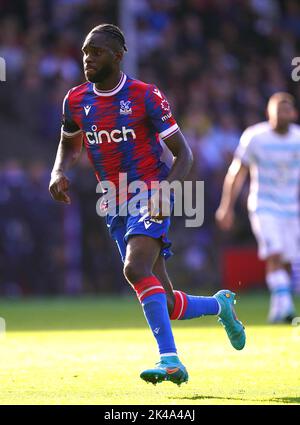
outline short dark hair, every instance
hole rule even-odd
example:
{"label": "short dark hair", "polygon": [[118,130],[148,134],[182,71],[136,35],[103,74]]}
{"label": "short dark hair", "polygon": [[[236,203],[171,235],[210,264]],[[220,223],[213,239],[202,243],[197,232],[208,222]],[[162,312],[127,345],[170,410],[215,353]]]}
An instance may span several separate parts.
{"label": "short dark hair", "polygon": [[125,38],[123,33],[119,27],[113,24],[102,24],[93,28],[90,32],[91,33],[99,33],[104,34],[110,37],[119,43],[121,48],[123,48],[125,52],[126,51],[128,50],[126,44]]}

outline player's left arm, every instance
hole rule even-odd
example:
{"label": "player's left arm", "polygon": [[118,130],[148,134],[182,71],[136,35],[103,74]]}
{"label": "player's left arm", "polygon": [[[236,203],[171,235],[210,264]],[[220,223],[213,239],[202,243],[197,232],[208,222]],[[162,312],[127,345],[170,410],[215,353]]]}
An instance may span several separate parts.
{"label": "player's left arm", "polygon": [[147,114],[151,121],[160,138],[172,153],[175,159],[168,176],[166,180],[170,182],[170,183],[176,180],[182,181],[188,173],[193,163],[193,157],[192,152],[188,144],[180,130],[176,121],[173,115],[168,101],[164,94],[154,85],[150,85],[145,97],[145,101]]}
{"label": "player's left arm", "polygon": [[[193,154],[186,140],[180,130],[178,128],[178,131],[167,138],[163,140],[169,150],[172,152],[174,158],[172,166],[168,175],[165,181],[171,183],[175,181],[183,181],[189,172],[193,163]],[[171,212],[169,195],[164,194],[162,190],[155,193],[151,200],[149,207],[151,216],[156,219],[163,219],[170,215]]]}
{"label": "player's left arm", "polygon": [[[160,137],[174,156],[174,160],[171,168],[165,180],[170,183],[177,181],[183,181],[190,170],[193,162],[193,157],[192,152],[188,144],[180,130],[171,110],[169,103],[165,96],[157,87],[152,85],[146,94],[145,101],[147,114],[151,120],[153,125]],[[150,216],[160,219],[166,216],[162,212],[164,201],[167,205],[170,202],[169,197],[160,191],[157,191],[151,199],[150,208]],[[165,211],[169,210],[170,214],[170,209],[166,207]]]}
{"label": "player's left arm", "polygon": [[174,157],[174,161],[166,180],[170,183],[174,181],[183,181],[189,172],[192,166],[193,162],[193,154],[185,138],[179,128],[176,133],[165,139],[164,138],[164,142],[168,148],[172,153]]}

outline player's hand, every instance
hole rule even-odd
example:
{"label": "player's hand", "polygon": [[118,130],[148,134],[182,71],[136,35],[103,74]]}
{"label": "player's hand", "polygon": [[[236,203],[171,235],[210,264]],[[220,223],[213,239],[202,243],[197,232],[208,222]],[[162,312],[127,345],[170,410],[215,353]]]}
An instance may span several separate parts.
{"label": "player's hand", "polygon": [[51,195],[54,200],[68,204],[70,204],[71,200],[69,196],[68,196],[66,192],[68,191],[70,182],[68,178],[61,172],[57,172],[51,175],[51,179],[49,185],[49,191]]}
{"label": "player's hand", "polygon": [[225,209],[221,207],[219,207],[216,212],[215,215],[216,221],[219,226],[222,230],[227,231],[231,229],[233,225],[234,221],[234,213],[233,209]]}
{"label": "player's hand", "polygon": [[150,217],[154,219],[161,220],[165,219],[171,215],[171,206],[169,197],[165,196],[164,195],[162,191],[158,190],[150,197],[148,204],[148,209]]}

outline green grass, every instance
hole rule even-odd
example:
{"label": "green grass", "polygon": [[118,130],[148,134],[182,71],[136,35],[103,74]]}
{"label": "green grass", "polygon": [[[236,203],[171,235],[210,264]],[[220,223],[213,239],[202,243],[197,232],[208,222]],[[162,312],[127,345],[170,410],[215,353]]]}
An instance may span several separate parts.
{"label": "green grass", "polygon": [[[247,344],[242,352],[235,351],[230,345],[225,333],[214,317],[204,318],[190,321],[172,322],[179,353],[190,374],[189,384],[180,387],[168,382],[156,386],[148,385],[139,378],[140,371],[151,366],[158,360],[155,341],[148,329],[137,299],[95,297],[97,298],[11,301],[0,301],[0,316],[6,319],[7,333],[0,338],[0,371],[1,381],[0,404],[166,404],[173,405],[196,404],[300,404],[300,349],[300,328],[289,325],[268,326],[265,321],[268,307],[268,296],[264,293],[253,295],[241,295],[237,305],[238,316],[246,324]],[[298,299],[298,312],[300,304]]]}

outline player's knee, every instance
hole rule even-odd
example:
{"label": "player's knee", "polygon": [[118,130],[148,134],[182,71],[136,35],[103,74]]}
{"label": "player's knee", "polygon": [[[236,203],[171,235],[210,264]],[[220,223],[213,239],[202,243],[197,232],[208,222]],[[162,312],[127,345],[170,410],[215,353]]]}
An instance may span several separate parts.
{"label": "player's knee", "polygon": [[271,272],[275,271],[284,267],[284,265],[281,254],[276,254],[269,256],[266,262],[267,270],[267,272]]}
{"label": "player's knee", "polygon": [[126,279],[129,283],[133,284],[137,282],[142,279],[151,275],[151,270],[145,265],[136,261],[129,261],[124,263],[123,273]]}

